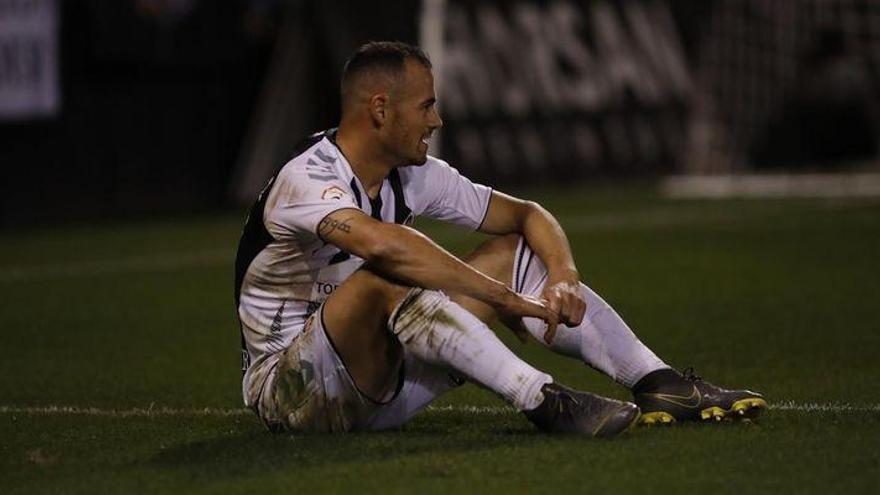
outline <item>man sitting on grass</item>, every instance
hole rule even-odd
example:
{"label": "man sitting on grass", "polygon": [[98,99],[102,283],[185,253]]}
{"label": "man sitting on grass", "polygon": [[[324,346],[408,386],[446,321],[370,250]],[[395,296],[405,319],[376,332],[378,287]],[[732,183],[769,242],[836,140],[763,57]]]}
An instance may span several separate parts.
{"label": "man sitting on grass", "polygon": [[[444,392],[468,380],[492,390],[523,413],[539,430],[607,437],[626,431],[641,418],[645,423],[753,417],[767,407],[761,395],[745,390],[726,391],[698,378],[679,374],[643,345],[611,307],[581,281],[565,233],[552,215],[540,206],[473,183],[442,161],[427,155],[429,139],[442,122],[438,114],[430,61],[420,49],[401,43],[378,42],[361,46],[346,64],[341,84],[342,116],[338,129],[316,134],[305,141],[262,191],[247,220],[236,259],[236,302],[241,325],[245,368],[243,391],[245,401],[272,431],[332,431],[373,430],[399,426]],[[497,317],[521,337],[530,334],[555,352],[587,363],[633,391],[635,405],[568,388],[514,355],[486,325]],[[418,214],[496,235],[461,260],[409,226]]]}

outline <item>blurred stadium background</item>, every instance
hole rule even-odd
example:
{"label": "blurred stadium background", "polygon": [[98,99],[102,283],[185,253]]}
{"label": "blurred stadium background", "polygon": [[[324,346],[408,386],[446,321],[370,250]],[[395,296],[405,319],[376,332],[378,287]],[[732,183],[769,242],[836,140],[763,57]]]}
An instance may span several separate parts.
{"label": "blurred stadium background", "polygon": [[396,39],[422,44],[434,59],[445,123],[442,140],[432,150],[474,178],[498,184],[575,183],[602,177],[629,178],[761,172],[876,171],[880,130],[880,4],[870,0],[563,1],[472,1],[442,0],[369,2],[273,0],[214,2],[191,0],[1,0],[0,11],[0,155],[5,177],[0,195],[0,224],[7,226],[68,220],[216,210],[247,203],[300,137],[335,124],[338,118],[337,83],[344,60],[357,45],[372,39]]}
{"label": "blurred stadium background", "polygon": [[[464,492],[817,492],[873,493],[880,480],[878,401],[880,199],[880,0],[388,0],[377,2],[330,0],[0,0],[0,373],[0,493],[337,491],[399,493]],[[454,391],[401,432],[337,437],[271,437],[241,408],[237,321],[232,306],[232,259],[246,207],[299,139],[338,121],[337,83],[345,58],[364,41],[395,39],[421,44],[433,58],[445,127],[431,149],[467,175],[541,201],[561,218],[586,281],[611,302],[649,344],[676,366],[695,365],[704,376],[725,385],[746,385],[769,394],[772,411],[758,426],[636,431],[625,441],[598,443],[542,436],[490,394],[471,386]],[[567,383],[623,399],[627,392],[582,367],[502,334],[514,350]],[[419,225],[452,252],[463,253],[478,239],[431,223]]]}

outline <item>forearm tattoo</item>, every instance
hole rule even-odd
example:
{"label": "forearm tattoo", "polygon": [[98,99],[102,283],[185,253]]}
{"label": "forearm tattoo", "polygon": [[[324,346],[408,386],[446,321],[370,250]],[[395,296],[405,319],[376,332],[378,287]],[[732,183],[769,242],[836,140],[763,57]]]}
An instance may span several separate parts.
{"label": "forearm tattoo", "polygon": [[351,233],[351,226],[349,223],[352,217],[350,217],[340,220],[334,218],[326,217],[319,223],[318,230],[319,235],[326,238],[328,236],[337,231],[344,233]]}

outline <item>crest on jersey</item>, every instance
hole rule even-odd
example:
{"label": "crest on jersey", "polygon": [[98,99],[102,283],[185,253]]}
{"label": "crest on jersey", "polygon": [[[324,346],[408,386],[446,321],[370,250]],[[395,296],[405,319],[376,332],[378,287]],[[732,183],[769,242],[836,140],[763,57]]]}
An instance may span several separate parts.
{"label": "crest on jersey", "polygon": [[337,186],[330,186],[323,191],[321,197],[323,199],[329,199],[338,200],[348,195],[344,190]]}

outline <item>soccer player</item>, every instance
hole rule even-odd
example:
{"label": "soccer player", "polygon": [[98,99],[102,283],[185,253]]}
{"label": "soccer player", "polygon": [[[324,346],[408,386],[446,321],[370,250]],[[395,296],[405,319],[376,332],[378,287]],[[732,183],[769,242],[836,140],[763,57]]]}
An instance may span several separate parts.
{"label": "soccer player", "polygon": [[[612,308],[580,281],[565,233],[551,214],[541,207],[471,182],[444,162],[426,154],[431,133],[443,125],[437,110],[430,60],[420,49],[402,43],[378,42],[361,46],[346,64],[341,84],[342,114],[339,128],[316,134],[300,145],[294,156],[268,183],[250,212],[239,246],[236,262],[236,302],[241,326],[244,362],[243,399],[272,431],[331,431],[372,430],[399,426],[444,392],[468,380],[492,390],[523,413],[539,430],[611,437],[629,429],[641,417],[647,422],[754,416],[767,405],[760,395],[744,390],[727,391],[691,375],[681,376],[641,343]],[[514,355],[486,325],[497,317],[521,337],[527,332],[555,352],[581,360],[633,390],[635,405],[568,388]],[[408,225],[418,214],[495,235],[462,260],[454,256]]]}

